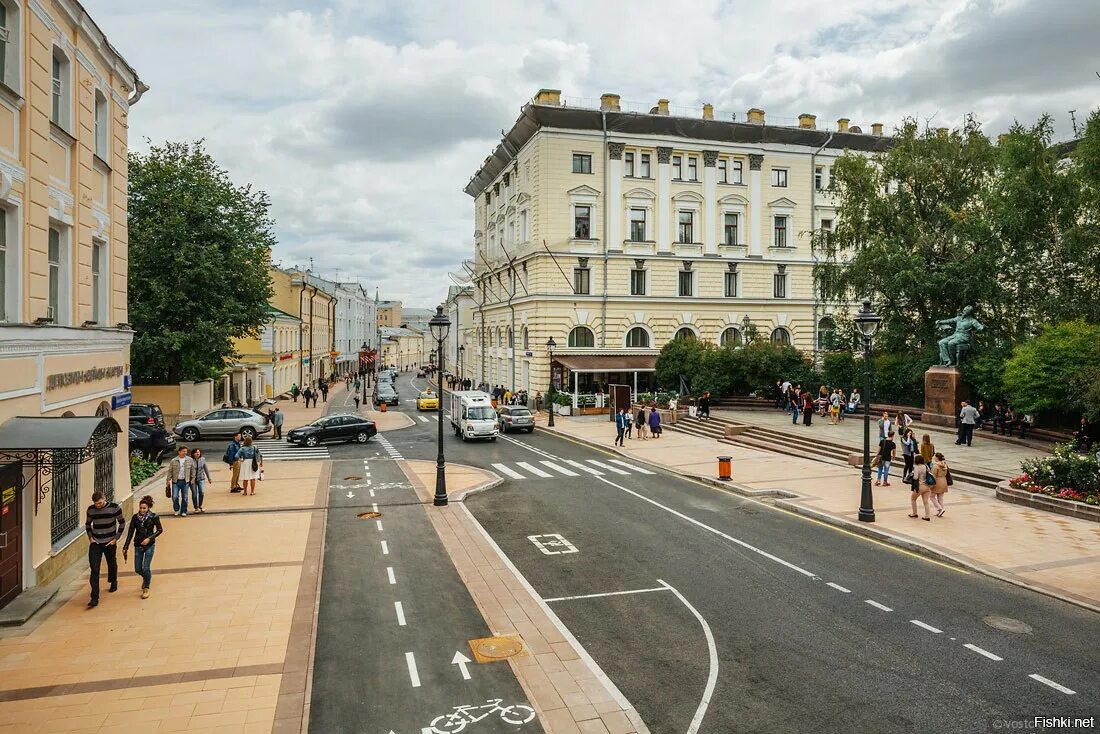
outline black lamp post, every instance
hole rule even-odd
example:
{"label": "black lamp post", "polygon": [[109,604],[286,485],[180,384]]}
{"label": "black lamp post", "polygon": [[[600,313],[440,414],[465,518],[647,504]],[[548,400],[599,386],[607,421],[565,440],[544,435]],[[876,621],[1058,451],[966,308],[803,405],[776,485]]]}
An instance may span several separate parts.
{"label": "black lamp post", "polygon": [[875,522],[875,514],[873,503],[871,477],[870,432],[871,360],[872,339],[880,326],[881,318],[872,311],[870,300],[864,300],[861,308],[853,319],[861,335],[864,357],[863,403],[864,411],[864,450],[863,455],[861,496],[858,520],[865,522]]}
{"label": "black lamp post", "polygon": [[[443,392],[441,388],[438,392],[437,428],[438,426],[437,443],[438,451],[437,455],[436,484],[433,506],[446,506],[448,502],[445,475],[445,462],[443,446],[443,425],[444,421],[443,406]],[[443,351],[442,344],[447,338],[451,324],[450,320],[443,312],[442,306],[437,306],[435,315],[429,320],[429,327],[432,335],[436,342],[439,357],[438,374],[442,374],[443,366]]]}
{"label": "black lamp post", "polygon": [[550,377],[550,385],[547,397],[549,415],[548,420],[548,427],[554,427],[554,401],[553,399],[555,388],[553,381],[553,354],[556,344],[552,336],[547,341],[546,345],[549,355]]}
{"label": "black lamp post", "polygon": [[464,372],[464,360],[465,346],[461,344],[458,348],[459,361],[457,378],[459,383],[462,383]]}
{"label": "black lamp post", "polygon": [[[369,374],[366,363],[360,367],[358,374],[358,380],[362,386],[362,396],[361,403],[366,407],[367,397],[367,389],[369,385],[367,378]],[[361,347],[361,351],[367,356],[368,350],[368,346],[365,340]]]}
{"label": "black lamp post", "polygon": [[747,312],[743,317],[741,322],[742,330],[742,344],[747,345],[749,340],[748,337],[752,324]]}

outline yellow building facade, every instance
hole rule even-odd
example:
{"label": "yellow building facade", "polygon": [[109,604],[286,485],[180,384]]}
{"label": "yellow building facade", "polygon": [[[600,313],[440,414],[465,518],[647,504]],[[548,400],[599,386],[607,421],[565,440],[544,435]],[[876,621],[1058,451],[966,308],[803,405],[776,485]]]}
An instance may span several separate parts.
{"label": "yellow building facade", "polygon": [[387,327],[396,328],[401,326],[402,322],[402,301],[380,301],[377,306],[377,322],[379,327]]}
{"label": "yellow building facade", "polygon": [[127,323],[127,158],[129,110],[147,89],[79,3],[66,0],[0,0],[0,537],[7,538],[0,549],[0,607],[27,588],[48,583],[86,551],[82,516],[96,490],[129,508],[131,501],[127,455],[130,328]]}
{"label": "yellow building facade", "polygon": [[[273,290],[269,305],[288,316],[299,320],[292,334],[285,318],[272,325],[272,339],[279,330],[288,341],[280,346],[273,342],[277,366],[274,382],[277,395],[289,390],[291,384],[296,384],[302,389],[330,375],[333,371],[336,295],[310,281],[310,274],[305,271],[270,267]],[[260,351],[270,366],[271,349]],[[286,389],[278,390],[284,384]],[[237,349],[243,351],[244,345]]]}
{"label": "yellow building facade", "polygon": [[266,398],[270,398],[289,393],[293,385],[298,382],[301,357],[299,342],[302,320],[269,304],[267,320],[258,336],[235,340],[235,346],[240,359],[227,376],[231,401],[252,405]]}
{"label": "yellow building facade", "polygon": [[815,298],[811,236],[833,228],[837,214],[829,183],[831,164],[847,150],[870,154],[889,145],[877,122],[868,135],[838,119],[836,131],[818,130],[814,115],[802,115],[797,126],[767,125],[763,110],[750,109],[747,122],[716,120],[709,104],[695,117],[672,116],[664,99],[647,114],[621,111],[617,95],[604,95],[598,109],[563,105],[558,90],[541,90],[464,189],[475,200],[474,321],[459,336],[474,380],[530,391],[545,390],[551,379],[547,340],[556,342],[554,380],[564,388],[591,391],[607,382],[652,387],[656,354],[669,339],[679,336],[740,345],[746,329],[812,353],[823,331],[831,328],[831,309]]}

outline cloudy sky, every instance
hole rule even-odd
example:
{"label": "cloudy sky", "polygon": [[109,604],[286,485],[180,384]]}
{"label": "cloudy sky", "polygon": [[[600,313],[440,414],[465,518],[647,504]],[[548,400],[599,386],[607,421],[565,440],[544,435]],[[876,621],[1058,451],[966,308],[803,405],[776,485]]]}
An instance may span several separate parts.
{"label": "cloudy sky", "polygon": [[131,147],[143,149],[145,142],[202,138],[237,182],[251,182],[271,194],[280,243],[274,257],[285,265],[313,263],[314,272],[360,281],[414,307],[428,307],[442,300],[449,283],[444,273],[472,254],[472,201],[460,191],[535,90],[559,87],[568,98],[593,99],[608,91],[646,109],[662,96],[693,114],[707,101],[724,114],[762,107],[771,123],[814,112],[821,127],[843,116],[860,125],[882,120],[889,128],[907,115],[951,127],[973,112],[993,135],[1017,120],[1031,122],[1046,111],[1055,116],[1059,138],[1073,136],[1068,111],[1076,108],[1079,121],[1100,104],[1100,3],[1095,0],[870,0],[866,2],[708,0],[671,2],[566,0],[431,0],[82,0],[109,38],[152,88],[130,115]]}

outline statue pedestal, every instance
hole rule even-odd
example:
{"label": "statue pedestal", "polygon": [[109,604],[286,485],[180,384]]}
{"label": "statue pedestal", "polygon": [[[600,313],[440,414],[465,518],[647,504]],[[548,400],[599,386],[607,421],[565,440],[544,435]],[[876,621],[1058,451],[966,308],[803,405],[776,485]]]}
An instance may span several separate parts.
{"label": "statue pedestal", "polygon": [[922,422],[955,428],[960,401],[968,398],[969,393],[964,383],[961,371],[955,366],[932,366],[925,372],[925,405],[921,417]]}

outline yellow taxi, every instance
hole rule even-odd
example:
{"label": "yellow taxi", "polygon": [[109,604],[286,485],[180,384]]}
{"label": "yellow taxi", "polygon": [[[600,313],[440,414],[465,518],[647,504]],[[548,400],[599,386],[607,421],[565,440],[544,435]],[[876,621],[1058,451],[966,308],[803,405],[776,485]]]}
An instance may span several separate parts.
{"label": "yellow taxi", "polygon": [[430,391],[419,392],[416,401],[416,406],[418,411],[431,410],[438,410],[439,406],[439,398],[434,392]]}

